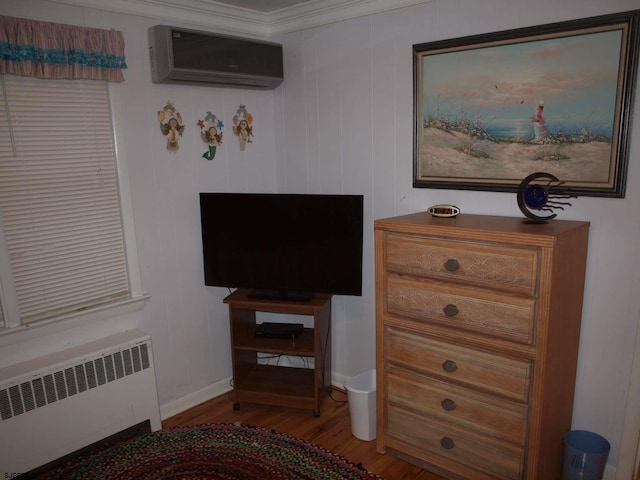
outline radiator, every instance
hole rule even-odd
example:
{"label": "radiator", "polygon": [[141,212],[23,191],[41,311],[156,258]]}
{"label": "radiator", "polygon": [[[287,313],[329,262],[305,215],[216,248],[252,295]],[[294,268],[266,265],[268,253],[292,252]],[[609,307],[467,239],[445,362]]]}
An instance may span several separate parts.
{"label": "radiator", "polygon": [[0,369],[0,478],[11,478],[18,474],[32,470],[147,420],[154,431],[161,428],[160,416],[150,336],[139,330],[131,330],[15,365]]}

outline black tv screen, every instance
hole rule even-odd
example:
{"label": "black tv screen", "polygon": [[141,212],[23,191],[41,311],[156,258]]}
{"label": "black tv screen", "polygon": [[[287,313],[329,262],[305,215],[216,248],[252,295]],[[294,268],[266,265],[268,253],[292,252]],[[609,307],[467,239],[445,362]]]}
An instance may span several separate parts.
{"label": "black tv screen", "polygon": [[205,285],[251,289],[253,297],[299,300],[311,298],[315,292],[345,295],[362,295],[363,195],[270,194],[256,193],[200,193],[200,201]]}

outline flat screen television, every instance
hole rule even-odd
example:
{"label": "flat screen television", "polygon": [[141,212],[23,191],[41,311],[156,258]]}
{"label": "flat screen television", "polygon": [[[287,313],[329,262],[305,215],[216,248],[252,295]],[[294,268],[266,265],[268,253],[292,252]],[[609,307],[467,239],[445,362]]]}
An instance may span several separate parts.
{"label": "flat screen television", "polygon": [[200,193],[200,202],[205,285],[250,289],[252,297],[295,300],[309,300],[315,292],[359,296],[362,292],[363,222],[363,195],[353,195],[238,193]]}

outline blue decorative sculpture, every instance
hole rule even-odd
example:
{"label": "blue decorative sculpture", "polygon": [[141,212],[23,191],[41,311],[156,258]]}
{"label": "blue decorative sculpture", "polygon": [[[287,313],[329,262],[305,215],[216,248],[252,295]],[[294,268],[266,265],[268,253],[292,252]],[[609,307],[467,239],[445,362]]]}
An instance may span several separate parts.
{"label": "blue decorative sculpture", "polygon": [[[518,205],[523,214],[527,217],[526,223],[544,223],[556,217],[555,210],[564,210],[564,206],[571,206],[571,202],[559,201],[577,197],[569,192],[568,189],[562,187],[563,183],[558,178],[551,174],[542,172],[536,172],[526,177],[521,183],[517,192],[517,197]],[[551,212],[548,214],[537,214],[533,212]],[[546,179],[546,182],[540,183],[539,180]]]}

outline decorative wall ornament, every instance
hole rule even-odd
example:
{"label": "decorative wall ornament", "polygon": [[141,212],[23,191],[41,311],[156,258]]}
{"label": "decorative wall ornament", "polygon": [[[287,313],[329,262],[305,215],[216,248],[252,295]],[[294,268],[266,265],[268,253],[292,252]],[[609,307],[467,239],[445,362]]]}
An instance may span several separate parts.
{"label": "decorative wall ornament", "polygon": [[179,148],[178,142],[183,133],[185,127],[184,127],[181,114],[177,112],[175,107],[169,100],[162,110],[158,111],[158,119],[160,123],[160,128],[163,135],[167,137],[167,150],[170,152],[176,152]]}
{"label": "decorative wall ornament", "polygon": [[201,130],[200,134],[202,141],[209,146],[209,150],[201,156],[212,161],[216,153],[217,147],[222,145],[223,131],[224,123],[209,111],[207,113],[203,120],[199,120],[197,123]]}
{"label": "decorative wall ornament", "polygon": [[251,137],[253,137],[253,117],[246,109],[245,105],[241,104],[238,109],[236,114],[233,118],[234,125],[232,129],[234,134],[238,137],[240,145],[240,150],[244,151],[247,143],[252,143]]}
{"label": "decorative wall ornament", "polygon": [[571,206],[572,204],[563,200],[577,197],[570,193],[569,189],[563,187],[564,182],[561,182],[558,178],[551,174],[543,172],[535,172],[525,177],[519,186],[517,193],[517,199],[518,205],[521,211],[528,219],[525,223],[545,223],[557,216],[554,210],[564,210],[564,206]]}

